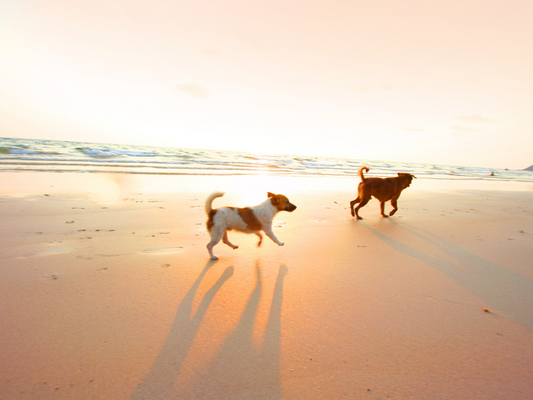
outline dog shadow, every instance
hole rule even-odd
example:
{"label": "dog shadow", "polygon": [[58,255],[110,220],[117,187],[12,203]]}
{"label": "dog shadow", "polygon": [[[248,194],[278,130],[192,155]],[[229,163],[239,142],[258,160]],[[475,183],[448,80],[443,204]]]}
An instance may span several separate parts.
{"label": "dog shadow", "polygon": [[[233,267],[227,268],[215,284],[211,287],[202,300],[197,312],[191,317],[193,300],[202,280],[211,266],[218,262],[214,260],[206,265],[179,305],[176,315],[168,335],[151,368],[130,399],[135,400],[205,398],[229,399],[238,398],[256,398],[281,399],[280,365],[281,345],[281,312],[283,300],[283,289],[284,279],[288,271],[286,265],[281,265],[278,274],[264,334],[262,346],[259,350],[253,345],[252,336],[257,317],[257,312],[263,289],[260,266],[256,264],[256,283],[237,325],[225,340],[220,349],[212,359],[210,365],[200,372],[192,384],[182,385],[178,381],[180,372],[208,308],[220,288],[233,274]],[[243,382],[233,391],[235,386],[232,382]]]}
{"label": "dog shadow", "polygon": [[247,398],[276,399],[281,399],[280,357],[281,353],[281,314],[283,299],[283,291],[284,279],[289,269],[284,265],[280,266],[274,289],[273,295],[262,343],[259,349],[253,342],[253,333],[258,317],[257,312],[260,300],[263,294],[263,287],[260,266],[256,263],[256,281],[255,286],[247,301],[246,306],[235,328],[227,337],[208,367],[197,377],[196,381],[176,397],[182,399],[188,398],[225,399]]}
{"label": "dog shadow", "polygon": [[213,286],[208,290],[201,302],[195,314],[191,317],[193,301],[202,280],[208,271],[217,261],[209,261],[184,297],[179,306],[169,333],[152,366],[140,385],[131,397],[132,400],[149,399],[164,399],[169,398],[177,376],[188,353],[202,321],[213,299],[218,291],[233,274],[233,267],[228,267]]}
{"label": "dog shadow", "polygon": [[465,250],[434,234],[425,230],[413,227],[397,221],[390,220],[391,223],[439,248],[443,252],[452,258],[456,263],[442,257],[434,257],[389,237],[361,221],[363,226],[395,250],[420,261],[434,268],[455,281],[488,304],[527,329],[533,332],[533,315],[530,311],[533,307],[533,279],[486,260]]}

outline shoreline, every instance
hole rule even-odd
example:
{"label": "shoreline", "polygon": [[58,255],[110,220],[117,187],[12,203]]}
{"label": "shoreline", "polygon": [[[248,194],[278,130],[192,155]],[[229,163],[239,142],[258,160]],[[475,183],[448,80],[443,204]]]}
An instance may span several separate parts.
{"label": "shoreline", "polygon": [[419,178],[470,179],[533,181],[533,175],[524,169],[489,166],[445,165],[397,161],[375,160],[288,154],[254,154],[246,152],[119,144],[114,144],[5,138],[0,138],[3,154],[0,154],[0,160],[3,172],[14,172],[25,171],[29,172],[92,173],[109,173],[186,175],[191,174],[222,175],[248,175],[276,173],[280,175],[343,176],[357,176],[358,167],[366,165],[371,168],[370,175],[383,176],[395,175],[395,171],[411,173]]}
{"label": "shoreline", "polygon": [[[382,219],[376,199],[360,210],[362,222],[350,217],[349,201],[355,197],[359,178],[215,177],[163,177],[90,174],[0,173],[0,317],[5,324],[0,334],[1,367],[0,398],[43,400],[58,398],[173,399],[254,398],[289,399],[410,397],[420,399],[450,398],[529,399],[533,396],[533,279],[533,209],[530,185],[483,182],[476,189],[472,182],[415,180],[402,194],[396,216]],[[292,213],[278,213],[273,230],[285,246],[279,247],[266,237],[258,249],[256,235],[228,234],[239,249],[233,250],[221,243],[213,249],[220,261],[209,261],[204,206],[205,197],[214,190],[228,190],[213,206],[259,204],[269,191],[286,194],[298,208]]]}
{"label": "shoreline", "polygon": [[[88,192],[91,186],[95,180],[107,179],[117,184],[124,194],[143,190],[154,193],[187,191],[198,192],[209,192],[221,189],[234,192],[256,190],[261,191],[265,188],[273,187],[273,191],[344,191],[356,193],[358,185],[360,181],[359,177],[313,176],[281,176],[266,174],[240,175],[236,176],[226,175],[217,176],[209,175],[145,175],[141,174],[74,172],[65,173],[51,172],[0,172],[0,195],[10,195],[37,194],[41,192]],[[499,191],[517,191],[522,192],[533,191],[533,182],[505,181],[499,181],[472,179],[426,179],[415,179],[408,191],[490,190]]]}

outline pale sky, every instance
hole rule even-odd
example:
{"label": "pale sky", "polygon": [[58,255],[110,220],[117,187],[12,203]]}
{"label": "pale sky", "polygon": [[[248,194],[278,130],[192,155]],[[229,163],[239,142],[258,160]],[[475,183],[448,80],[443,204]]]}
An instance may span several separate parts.
{"label": "pale sky", "polygon": [[231,150],[280,154],[316,155],[405,162],[521,169],[533,165],[533,1],[529,0],[268,0],[186,0],[0,0],[0,136]]}

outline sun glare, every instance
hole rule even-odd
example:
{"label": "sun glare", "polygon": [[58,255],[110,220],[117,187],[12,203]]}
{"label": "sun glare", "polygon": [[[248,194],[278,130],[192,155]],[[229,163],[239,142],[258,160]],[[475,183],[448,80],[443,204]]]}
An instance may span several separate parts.
{"label": "sun glare", "polygon": [[92,201],[100,205],[111,205],[116,203],[120,199],[121,191],[119,185],[111,179],[103,177],[98,177],[92,181],[89,185],[87,190],[88,194]]}
{"label": "sun glare", "polygon": [[237,180],[229,180],[223,189],[228,194],[224,197],[232,198],[239,203],[237,206],[250,206],[258,204],[267,199],[267,193],[270,192],[277,194],[285,194],[290,198],[291,194],[307,188],[305,180],[288,177],[280,178],[279,176],[266,173],[261,173],[243,177]]}

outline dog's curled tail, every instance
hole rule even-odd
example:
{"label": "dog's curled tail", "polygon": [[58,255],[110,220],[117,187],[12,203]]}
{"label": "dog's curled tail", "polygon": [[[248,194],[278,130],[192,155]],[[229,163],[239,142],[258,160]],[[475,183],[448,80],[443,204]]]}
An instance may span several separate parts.
{"label": "dog's curled tail", "polygon": [[369,172],[369,168],[365,166],[363,166],[359,169],[358,174],[363,182],[365,181],[365,178],[363,174],[363,170],[368,173]]}
{"label": "dog's curled tail", "polygon": [[222,192],[215,192],[208,196],[208,197],[206,200],[205,206],[205,210],[208,216],[211,214],[212,210],[212,201],[216,198],[221,197],[226,193]]}

